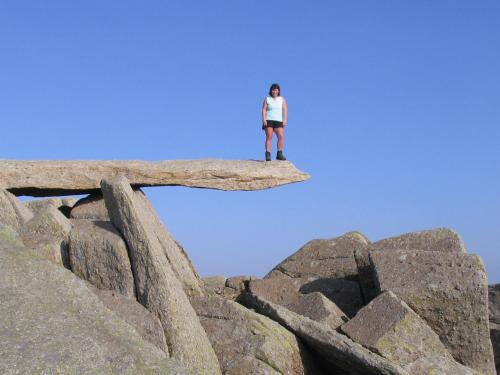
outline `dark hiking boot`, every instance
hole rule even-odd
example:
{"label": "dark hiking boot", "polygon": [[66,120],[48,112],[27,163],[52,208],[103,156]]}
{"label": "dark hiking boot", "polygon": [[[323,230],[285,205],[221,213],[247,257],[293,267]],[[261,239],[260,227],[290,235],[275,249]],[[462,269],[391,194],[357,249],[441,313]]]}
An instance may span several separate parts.
{"label": "dark hiking boot", "polygon": [[278,150],[276,158],[278,160],[286,160],[286,157],[284,156],[282,151],[280,150]]}
{"label": "dark hiking boot", "polygon": [[271,153],[266,151],[265,154],[265,160],[267,161],[271,161]]}

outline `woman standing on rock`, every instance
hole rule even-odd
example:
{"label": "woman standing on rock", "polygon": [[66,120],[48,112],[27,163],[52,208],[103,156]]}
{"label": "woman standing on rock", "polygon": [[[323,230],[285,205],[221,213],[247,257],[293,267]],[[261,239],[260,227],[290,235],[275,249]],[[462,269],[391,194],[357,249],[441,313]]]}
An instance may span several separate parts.
{"label": "woman standing on rock", "polygon": [[283,154],[284,134],[284,129],[287,123],[287,104],[285,98],[280,95],[280,87],[277,83],[273,83],[269,90],[269,95],[265,98],[262,109],[262,128],[266,134],[265,148],[266,150],[265,155],[266,161],[271,161],[271,150],[273,133],[275,133],[278,139],[277,146],[277,153],[276,160],[287,160]]}

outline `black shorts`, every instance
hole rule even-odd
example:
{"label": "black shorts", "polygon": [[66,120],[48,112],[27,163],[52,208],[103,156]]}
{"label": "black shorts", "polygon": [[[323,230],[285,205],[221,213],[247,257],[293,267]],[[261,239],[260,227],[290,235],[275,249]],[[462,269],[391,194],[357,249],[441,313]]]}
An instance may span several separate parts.
{"label": "black shorts", "polygon": [[267,125],[268,127],[272,127],[274,129],[278,128],[282,128],[283,126],[283,122],[279,121],[271,120],[267,120]]}

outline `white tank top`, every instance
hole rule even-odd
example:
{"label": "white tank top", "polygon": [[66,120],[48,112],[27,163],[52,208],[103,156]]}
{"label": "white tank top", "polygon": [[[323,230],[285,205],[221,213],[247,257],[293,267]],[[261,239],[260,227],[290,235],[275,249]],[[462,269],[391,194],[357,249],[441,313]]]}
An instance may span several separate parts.
{"label": "white tank top", "polygon": [[266,98],[267,107],[267,111],[266,120],[283,121],[283,113],[282,109],[283,105],[283,98],[280,96],[274,99],[272,97],[268,96]]}

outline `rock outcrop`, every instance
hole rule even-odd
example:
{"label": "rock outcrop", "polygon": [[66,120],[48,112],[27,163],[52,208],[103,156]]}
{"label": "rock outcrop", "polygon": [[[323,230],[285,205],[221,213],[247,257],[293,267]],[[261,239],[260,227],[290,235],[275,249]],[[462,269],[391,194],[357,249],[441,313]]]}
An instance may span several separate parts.
{"label": "rock outcrop", "polygon": [[254,190],[263,189],[306,180],[311,176],[296,169],[290,162],[284,161],[267,162],[247,160],[199,159],[197,160],[169,160],[152,162],[144,161],[117,161],[103,160],[99,161],[81,160],[53,161],[0,160],[0,188],[6,189],[17,195],[46,196],[55,196],[88,193],[96,192],[100,187],[100,181],[114,176],[121,175],[125,176],[133,187],[158,186],[181,186],[227,190]]}
{"label": "rock outcrop", "polygon": [[18,229],[31,219],[34,216],[30,209],[26,207],[12,194],[5,190],[0,188],[0,224],[12,226],[14,228]]}
{"label": "rock outcrop", "polygon": [[170,355],[180,361],[186,366],[201,374],[220,374],[220,369],[217,357],[201,324],[170,264],[148,216],[143,210],[144,204],[133,191],[125,176],[115,178],[102,181],[101,185],[107,209],[113,223],[120,231],[126,240],[129,250],[138,301],[156,316],[158,317],[163,327]]}
{"label": "rock outcrop", "polygon": [[188,374],[184,367],[175,360],[168,359],[166,353],[142,339],[137,331],[104,306],[95,294],[91,292],[84,282],[64,268],[38,257],[23,246],[22,242],[15,231],[5,226],[0,226],[0,338],[0,373],[5,374],[109,374]]}
{"label": "rock outcrop", "polygon": [[488,322],[488,297],[487,282],[483,264],[478,256],[454,252],[447,252],[404,250],[392,250],[388,251],[376,251],[369,253],[375,271],[376,283],[380,292],[391,291],[404,301],[439,335],[440,339],[456,360],[465,365],[485,374],[495,374],[494,362]]}

